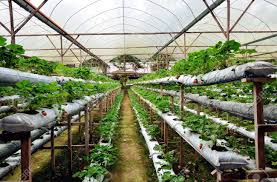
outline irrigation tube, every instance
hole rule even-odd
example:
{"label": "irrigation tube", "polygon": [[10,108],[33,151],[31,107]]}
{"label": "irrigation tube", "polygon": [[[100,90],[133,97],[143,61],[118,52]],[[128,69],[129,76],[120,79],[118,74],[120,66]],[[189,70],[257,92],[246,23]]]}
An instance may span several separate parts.
{"label": "irrigation tube", "polygon": [[182,75],[178,77],[174,77],[174,76],[158,79],[147,81],[143,81],[136,84],[161,84],[178,83],[183,84],[189,86],[194,86],[209,85],[230,82],[239,80],[243,78],[268,77],[275,72],[276,68],[273,64],[267,62],[261,61],[255,61],[257,62],[252,62],[240,65],[235,65],[222,70],[218,70],[214,71],[201,75],[194,76],[190,75]]}
{"label": "irrigation tube", "polygon": [[[229,122],[230,121],[222,120],[222,119],[211,116],[203,112],[200,112],[200,115],[212,120],[214,122],[218,124],[226,126],[229,129],[234,131],[242,135],[252,139],[255,140],[255,132],[253,131],[248,131],[246,128],[238,126]],[[142,88],[156,92],[161,93],[162,93],[174,96],[179,96],[179,93],[175,91],[162,91],[159,89],[153,89],[149,88],[141,87]],[[273,139],[267,136],[265,136],[265,144],[272,148],[272,149],[277,150],[277,144],[272,142]],[[190,109],[185,106],[184,107],[185,110],[194,114],[197,114],[197,111]],[[189,99],[190,97],[184,96]],[[193,94],[190,94],[190,95],[194,95]],[[178,106],[180,105],[175,104]],[[197,95],[198,94],[194,94],[195,95]],[[207,96],[202,96],[205,97]],[[202,104],[204,103],[199,103]],[[276,109],[277,111],[277,106]]]}
{"label": "irrigation tube", "polygon": [[152,159],[156,172],[159,182],[162,182],[162,177],[165,172],[170,172],[170,173],[175,175],[175,174],[172,169],[162,169],[162,166],[169,164],[164,159],[160,159],[157,157],[162,156],[162,152],[158,151],[154,149],[156,145],[160,145],[159,144],[156,140],[151,139],[151,137],[150,137],[142,123],[142,122],[136,109],[133,106],[133,110],[134,110],[141,130],[141,132],[144,138],[147,145],[150,157]]}
{"label": "irrigation tube", "polygon": [[[212,143],[211,141],[205,141],[201,139],[200,140],[200,135],[193,132],[191,132],[190,128],[184,128],[182,125],[182,121],[177,117],[171,113],[163,113],[154,106],[150,101],[146,100],[140,96],[137,92],[133,92],[138,96],[154,110],[155,110],[158,115],[173,129],[189,144],[214,167],[219,170],[234,169],[242,168],[243,167],[247,167],[251,168],[255,167],[255,163],[252,159],[251,161],[248,156],[243,156],[234,152],[230,151],[223,151],[221,152],[214,150],[211,149]],[[220,141],[217,142],[220,143]]]}

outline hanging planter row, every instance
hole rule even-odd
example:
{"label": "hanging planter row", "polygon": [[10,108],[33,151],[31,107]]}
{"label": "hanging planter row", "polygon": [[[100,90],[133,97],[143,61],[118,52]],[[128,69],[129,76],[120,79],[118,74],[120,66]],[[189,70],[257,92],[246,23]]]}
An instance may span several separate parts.
{"label": "hanging planter row", "polygon": [[179,83],[188,86],[200,86],[216,84],[230,82],[240,80],[243,78],[253,78],[268,77],[275,72],[276,68],[273,64],[267,62],[261,61],[255,61],[257,62],[252,62],[240,65],[237,65],[229,67],[225,69],[213,71],[205,74],[201,75],[194,76],[190,75],[173,76],[152,80],[148,81],[144,81],[136,83],[137,84],[166,84],[173,83],[171,84]]}
{"label": "hanging planter row", "polygon": [[[253,131],[249,131],[244,127],[236,126],[236,125],[229,122],[230,121],[222,120],[222,119],[211,116],[203,112],[198,113],[202,116],[204,116],[209,119],[218,124],[225,126],[229,129],[254,140],[255,138],[255,132]],[[167,95],[175,97],[179,97],[180,93],[176,91],[156,89],[144,87],[138,87],[148,90]],[[199,102],[200,98],[196,98],[198,94],[185,94],[184,97],[195,102],[205,106],[212,106],[207,103],[209,103],[209,99],[205,96],[198,96],[201,97],[205,97],[206,101],[207,102]],[[265,136],[265,143],[270,147],[275,150],[277,150],[277,144],[272,142],[274,140],[273,139],[267,136]],[[197,111],[184,106],[185,110],[192,113],[197,114]],[[277,106],[274,106],[274,110],[271,112],[273,113],[277,112]],[[227,111],[229,110],[225,110],[220,107],[215,107],[218,109],[229,112]],[[231,102],[212,100],[215,102],[224,102],[229,103]],[[266,114],[270,111],[266,112],[267,108],[267,107],[264,108]],[[238,103],[242,105],[244,104],[242,103]],[[238,109],[236,108],[234,107],[234,109]],[[240,114],[244,114],[246,113],[242,113]]]}
{"label": "hanging planter row", "polygon": [[[118,124],[119,116],[119,112],[121,104],[123,98],[123,94],[119,93],[115,98],[115,100],[113,104],[106,115],[102,120],[98,128],[100,132],[100,139],[97,145],[94,146],[87,158],[89,165],[85,167],[82,171],[76,173],[74,176],[83,179],[83,182],[101,182],[110,176],[109,175],[108,168],[112,166],[115,162],[117,157],[116,154],[116,150],[112,143]],[[101,130],[104,125],[107,127],[105,131]]]}
{"label": "hanging planter row", "polygon": [[[171,165],[161,157],[164,153],[156,148],[161,148],[161,147],[157,140],[150,135],[149,134],[147,131],[148,130],[144,127],[143,120],[140,115],[140,112],[138,111],[139,107],[137,101],[131,98],[132,104],[132,108],[136,115],[137,120],[139,124],[141,133],[143,136],[149,152],[149,155],[152,160],[158,179],[160,182],[163,181],[163,176],[166,174],[172,176],[176,176],[173,170],[169,167],[167,167]],[[162,168],[165,166],[167,166],[166,168]]]}
{"label": "hanging planter row", "polygon": [[219,170],[236,169],[240,168],[245,167],[252,169],[255,167],[255,162],[247,156],[243,156],[232,151],[228,148],[221,144],[223,142],[218,140],[217,143],[219,145],[226,148],[227,151],[219,151],[211,149],[212,141],[206,141],[201,139],[199,134],[192,132],[191,128],[184,127],[182,122],[179,117],[175,116],[173,113],[167,112],[169,113],[164,113],[157,109],[150,101],[146,100],[139,95],[136,91],[134,91],[136,95],[154,110],[173,130],[177,133],[189,144],[203,157],[214,167]]}
{"label": "hanging planter row", "polygon": [[79,79],[70,77],[54,76],[48,76],[30,73],[12,69],[8,68],[0,67],[0,85],[14,85],[18,82],[25,80],[27,80],[33,83],[43,82],[44,83],[49,83],[53,82],[64,83],[68,81],[75,81],[87,83],[99,84],[104,83],[108,83],[106,82],[97,81]]}

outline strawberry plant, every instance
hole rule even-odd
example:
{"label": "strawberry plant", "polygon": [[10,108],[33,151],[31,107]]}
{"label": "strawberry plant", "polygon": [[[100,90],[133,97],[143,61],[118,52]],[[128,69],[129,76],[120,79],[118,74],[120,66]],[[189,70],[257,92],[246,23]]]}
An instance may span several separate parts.
{"label": "strawberry plant", "polygon": [[92,177],[97,178],[99,176],[104,175],[108,173],[107,169],[99,164],[95,163],[92,163],[92,164],[86,167],[81,171],[78,172],[73,175],[73,177],[77,177],[81,179],[84,179],[86,177],[90,178]]}

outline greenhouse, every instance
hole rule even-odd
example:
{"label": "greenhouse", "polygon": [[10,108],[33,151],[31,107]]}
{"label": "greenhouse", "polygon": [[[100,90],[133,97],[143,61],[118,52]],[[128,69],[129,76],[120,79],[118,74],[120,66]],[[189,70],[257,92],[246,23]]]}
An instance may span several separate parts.
{"label": "greenhouse", "polygon": [[277,0],[78,0],[0,0],[0,181],[46,182],[225,182],[237,181],[242,182],[277,181]]}

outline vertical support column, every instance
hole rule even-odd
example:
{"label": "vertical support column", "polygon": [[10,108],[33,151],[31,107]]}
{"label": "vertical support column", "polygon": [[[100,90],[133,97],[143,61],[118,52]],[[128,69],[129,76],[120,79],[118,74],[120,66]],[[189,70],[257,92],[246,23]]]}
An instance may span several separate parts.
{"label": "vertical support column", "polygon": [[86,105],[85,108],[85,154],[88,155],[89,155],[89,141],[90,137],[89,132],[89,114],[88,105]]}
{"label": "vertical support column", "polygon": [[90,104],[89,117],[89,121],[90,135],[94,134],[93,133],[93,126],[92,128],[93,124],[93,107],[94,109],[93,103]]}
{"label": "vertical support column", "polygon": [[259,129],[259,125],[264,124],[263,107],[263,99],[262,94],[263,90],[262,85],[264,85],[260,82],[254,82],[253,92],[254,100],[254,114],[255,132],[256,136],[255,137],[255,149],[256,161],[256,165],[257,169],[265,169],[265,147],[264,136],[264,132]]}
{"label": "vertical support column", "polygon": [[187,57],[187,53],[186,40],[186,33],[184,33],[184,56],[185,60]]}
{"label": "vertical support column", "polygon": [[226,37],[228,41],[230,38],[230,13],[231,7],[230,0],[227,0],[227,24],[226,29],[227,27],[226,33]]}
{"label": "vertical support column", "polygon": [[64,59],[63,46],[63,42],[62,35],[60,35],[60,40],[61,54],[61,63],[63,64],[64,63]]}
{"label": "vertical support column", "polygon": [[31,132],[24,132],[23,134],[22,132],[21,145],[21,180],[23,181],[27,181],[31,182],[32,181],[31,170]]}
{"label": "vertical support column", "polygon": [[72,138],[71,123],[71,117],[69,114],[67,117],[68,134],[68,147],[67,145],[68,149],[68,170],[69,176],[72,176]]}
{"label": "vertical support column", "polygon": [[168,134],[169,130],[168,132],[168,126],[166,122],[164,121],[163,120],[164,125],[163,130],[164,128],[164,136],[163,134],[164,138],[164,143],[166,147],[166,152],[168,148]]}
{"label": "vertical support column", "polygon": [[100,103],[99,101],[99,107],[100,117],[102,120],[103,114],[103,99],[101,99]]}
{"label": "vertical support column", "polygon": [[54,136],[54,127],[51,127],[51,181],[55,174],[55,151]]}
{"label": "vertical support column", "polygon": [[184,142],[182,137],[180,137],[179,153],[179,167],[181,170],[184,166]]}
{"label": "vertical support column", "polygon": [[163,90],[163,85],[161,83],[160,88],[161,92],[160,95],[163,96],[164,95]]}
{"label": "vertical support column", "polygon": [[173,114],[174,110],[174,97],[172,96],[170,96],[170,110]]}
{"label": "vertical support column", "polygon": [[184,113],[184,105],[185,101],[184,96],[184,86],[182,83],[180,86],[180,118],[183,119]]}
{"label": "vertical support column", "polygon": [[[81,126],[79,123],[78,128],[79,139],[80,141],[82,136],[81,133]],[[79,119],[78,117],[78,122],[81,123],[81,111],[79,111],[78,115]]]}
{"label": "vertical support column", "polygon": [[8,0],[9,7],[10,21],[10,25],[11,39],[11,43],[14,44],[15,44],[15,35],[14,24],[13,11],[12,0]]}

